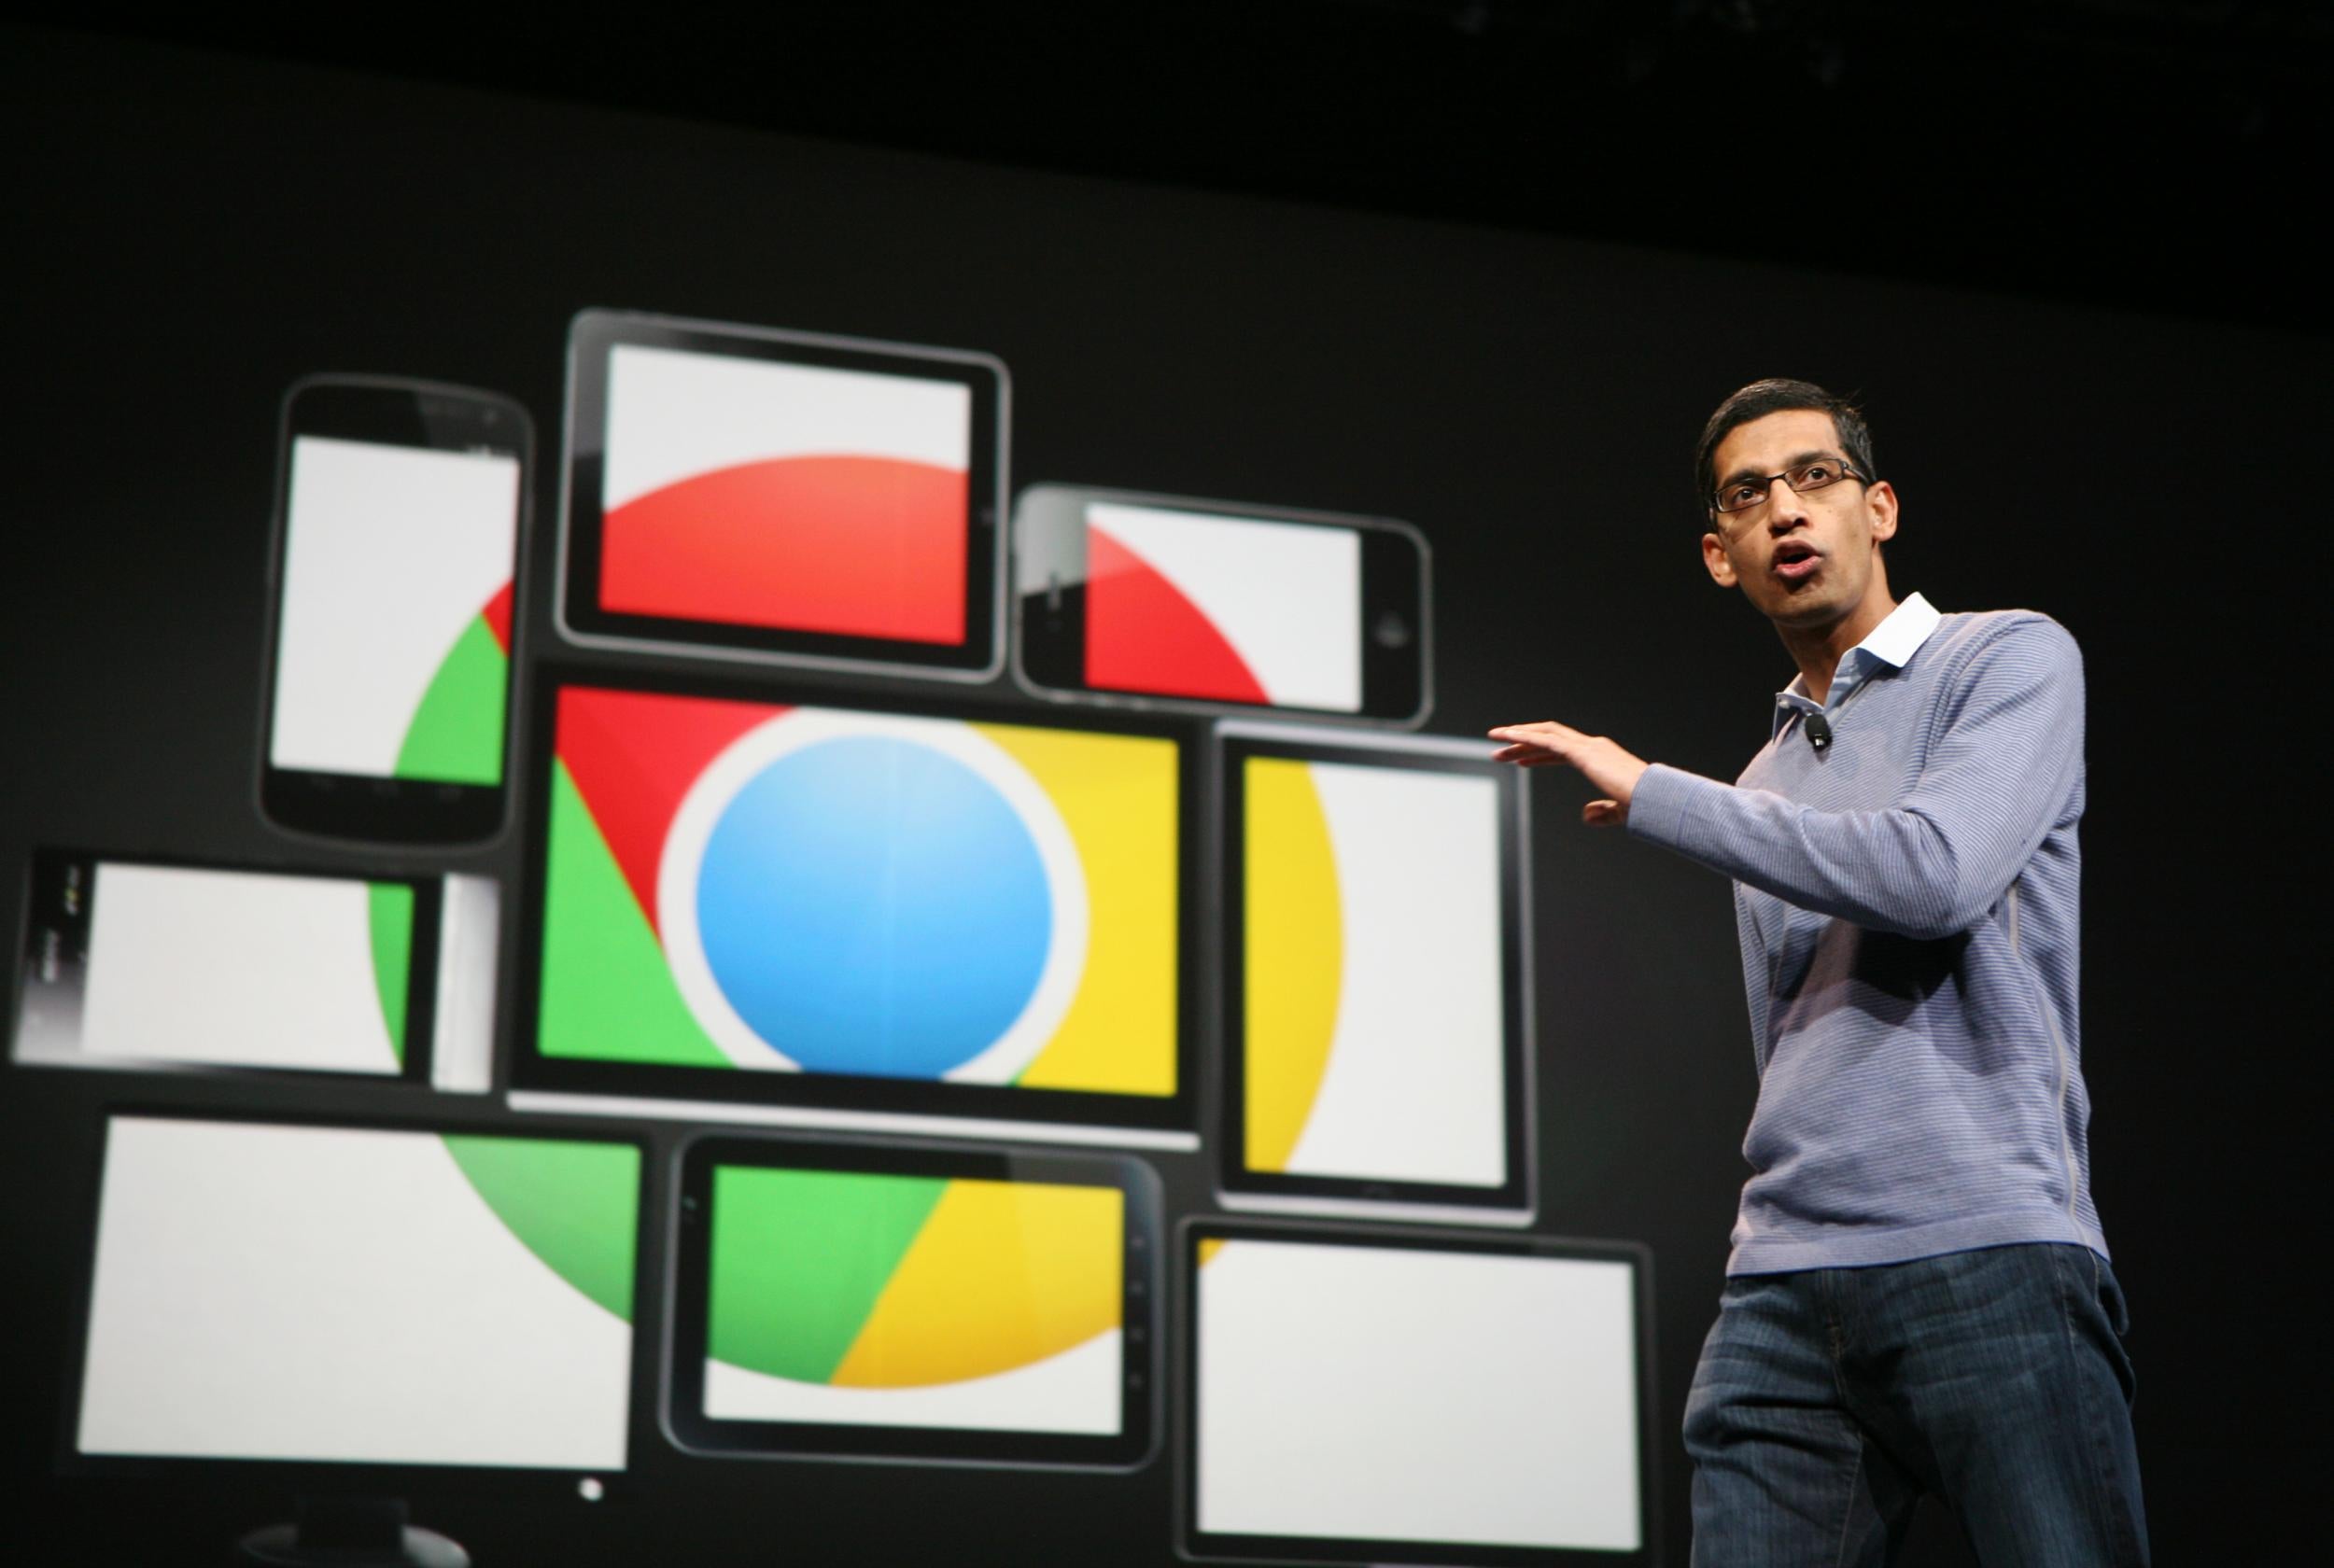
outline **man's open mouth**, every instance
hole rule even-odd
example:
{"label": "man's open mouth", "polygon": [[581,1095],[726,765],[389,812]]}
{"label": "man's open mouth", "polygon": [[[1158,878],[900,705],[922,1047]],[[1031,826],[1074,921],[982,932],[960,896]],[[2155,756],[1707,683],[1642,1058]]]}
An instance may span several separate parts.
{"label": "man's open mouth", "polygon": [[1772,569],[1787,582],[1798,582],[1809,577],[1819,568],[1822,558],[1821,553],[1811,545],[1793,540],[1784,542],[1777,547],[1772,557]]}

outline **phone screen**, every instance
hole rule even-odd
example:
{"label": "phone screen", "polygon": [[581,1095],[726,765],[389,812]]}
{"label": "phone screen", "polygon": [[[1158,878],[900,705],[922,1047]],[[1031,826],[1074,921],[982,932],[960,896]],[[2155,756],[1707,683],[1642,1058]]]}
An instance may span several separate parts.
{"label": "phone screen", "polygon": [[268,760],[274,769],[490,787],[502,781],[510,595],[522,469],[512,452],[443,450],[296,433],[289,453],[280,631]]}
{"label": "phone screen", "polygon": [[429,1039],[440,927],[440,894],[436,878],[358,878],[147,863],[43,850],[35,857],[15,1052],[18,1061],[70,1066],[259,1068],[386,1076],[405,1072],[412,1042]]}
{"label": "phone screen", "polygon": [[1360,537],[1349,531],[1096,501],[1086,508],[1087,588],[1086,683],[1097,689],[1356,713],[1361,708]]}
{"label": "phone screen", "polygon": [[1038,486],[1024,496],[1017,519],[1022,675],[1032,684],[1060,693],[1104,693],[1210,707],[1285,709],[1326,716],[1407,721],[1422,716],[1425,705],[1425,569],[1423,546],[1408,527],[1375,520],[1256,513],[1061,486]]}

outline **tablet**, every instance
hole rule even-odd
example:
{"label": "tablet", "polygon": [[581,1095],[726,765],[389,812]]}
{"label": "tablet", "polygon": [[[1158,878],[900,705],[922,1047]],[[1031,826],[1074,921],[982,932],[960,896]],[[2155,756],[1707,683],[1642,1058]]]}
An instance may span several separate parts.
{"label": "tablet", "polygon": [[[269,1070],[388,1078],[429,1076],[440,1005],[439,965],[446,879],[408,874],[349,875],[263,870],[42,847],[32,858],[20,973],[13,1058],[22,1064],[154,1071]],[[490,1018],[457,1004],[446,1017],[481,1038]],[[461,939],[464,946],[495,945],[490,926]]]}
{"label": "tablet", "polygon": [[1486,743],[1396,736],[1364,739],[1301,729],[1225,724],[1216,731],[1216,763],[1222,918],[1216,955],[1222,975],[1219,1171],[1226,1202],[1237,1206],[1410,1212],[1447,1220],[1524,1224],[1534,1199],[1526,779],[1490,760]]}
{"label": "tablet", "polygon": [[1155,1445],[1158,1182],[1134,1160],[962,1148],[705,1136],[682,1155],[667,1418],[676,1443],[703,1453],[1029,1465],[1134,1466]]}
{"label": "tablet", "polygon": [[155,1460],[613,1472],[626,1464],[641,1160],[635,1143],[503,1131],[122,1113],[106,1121],[90,1281],[69,1421],[68,1453],[90,1467]]}
{"label": "tablet", "polygon": [[1172,1129],[1192,1127],[1197,1104],[1188,1057],[1189,833],[1183,820],[1198,749],[1160,721],[1009,722],[927,701],[804,700],[758,690],[549,671],[540,690],[523,1010],[513,1081],[534,1091]]}
{"label": "tablet", "polygon": [[1178,1246],[1185,1333],[1179,1543],[1189,1557],[1261,1561],[1524,1565],[1648,1563],[1654,1561],[1649,1254],[1637,1245],[1201,1219],[1185,1223]]}
{"label": "tablet", "polygon": [[972,681],[999,670],[1007,374],[990,355],[589,309],[571,325],[559,620],[575,641],[745,661],[864,668]]}

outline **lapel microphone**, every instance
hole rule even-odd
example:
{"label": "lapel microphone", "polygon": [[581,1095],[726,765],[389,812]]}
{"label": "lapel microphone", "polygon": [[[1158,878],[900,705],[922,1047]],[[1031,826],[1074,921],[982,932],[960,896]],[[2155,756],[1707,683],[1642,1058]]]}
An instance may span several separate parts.
{"label": "lapel microphone", "polygon": [[1831,744],[1833,736],[1832,728],[1824,715],[1819,712],[1806,715],[1804,728],[1812,748],[1818,753],[1823,752]]}

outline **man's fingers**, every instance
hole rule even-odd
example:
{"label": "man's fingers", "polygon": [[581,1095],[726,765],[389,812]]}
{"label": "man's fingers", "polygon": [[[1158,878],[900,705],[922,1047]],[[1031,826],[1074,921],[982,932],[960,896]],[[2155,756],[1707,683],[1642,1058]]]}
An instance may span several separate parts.
{"label": "man's fingers", "polygon": [[1582,809],[1582,821],[1587,825],[1595,827],[1616,826],[1625,821],[1625,810],[1616,800],[1601,799],[1587,803]]}
{"label": "man's fingers", "polygon": [[1538,766],[1569,760],[1568,746],[1580,738],[1578,733],[1552,721],[1500,726],[1488,731],[1489,737],[1510,743],[1495,754],[1494,760],[1513,763],[1527,766]]}

